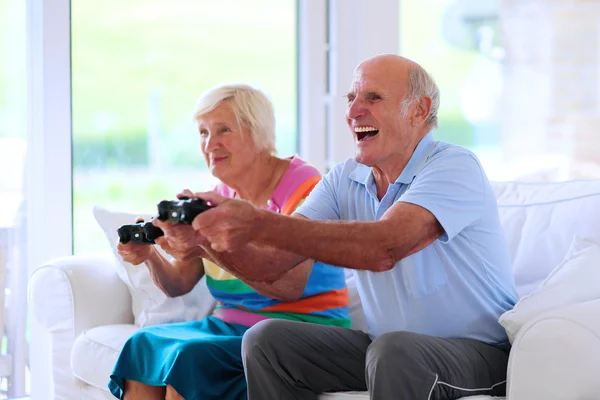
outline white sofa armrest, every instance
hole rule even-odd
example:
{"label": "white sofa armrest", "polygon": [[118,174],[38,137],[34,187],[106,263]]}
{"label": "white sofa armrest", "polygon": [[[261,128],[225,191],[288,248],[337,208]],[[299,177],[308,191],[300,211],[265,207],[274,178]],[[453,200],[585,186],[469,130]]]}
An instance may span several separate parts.
{"label": "white sofa armrest", "polygon": [[51,392],[49,399],[62,400],[89,399],[86,391],[90,387],[75,377],[71,368],[70,359],[75,339],[84,331],[99,326],[114,324],[134,324],[131,295],[126,286],[117,275],[117,261],[111,253],[104,256],[70,256],[49,261],[35,270],[31,276],[28,291],[29,306],[33,317],[48,331],[50,342],[50,358],[43,361],[46,366],[36,374],[46,373],[51,374]]}
{"label": "white sofa armrest", "polygon": [[71,330],[75,338],[84,330],[99,326],[111,324],[133,324],[132,303],[131,296],[126,286],[117,275],[117,260],[111,255],[93,256],[70,256],[49,261],[35,270],[30,278],[29,291],[28,295],[30,308],[35,318],[51,333],[58,330]]}
{"label": "white sofa armrest", "polygon": [[545,313],[531,321],[523,327],[514,341],[509,360],[508,375],[507,398],[514,400],[524,400],[539,399],[547,400],[580,399],[597,398],[600,391],[600,380],[597,375],[600,370],[600,299],[565,307]]}

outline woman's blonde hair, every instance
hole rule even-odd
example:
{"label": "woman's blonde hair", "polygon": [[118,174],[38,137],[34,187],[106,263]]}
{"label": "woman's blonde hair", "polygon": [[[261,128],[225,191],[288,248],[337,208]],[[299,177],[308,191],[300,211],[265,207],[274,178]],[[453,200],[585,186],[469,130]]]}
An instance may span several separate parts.
{"label": "woman's blonde hair", "polygon": [[204,115],[212,111],[221,104],[226,101],[231,107],[236,117],[239,127],[244,123],[249,129],[251,133],[253,142],[260,151],[265,151],[271,154],[275,154],[275,119],[273,106],[266,94],[261,91],[246,84],[224,84],[212,88],[203,93],[198,99],[194,108],[193,117],[196,122]]}

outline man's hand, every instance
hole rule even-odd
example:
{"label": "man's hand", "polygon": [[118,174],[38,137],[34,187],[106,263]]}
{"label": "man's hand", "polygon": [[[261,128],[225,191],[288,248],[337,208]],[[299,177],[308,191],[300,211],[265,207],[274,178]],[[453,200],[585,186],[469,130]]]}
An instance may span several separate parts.
{"label": "man's hand", "polygon": [[249,202],[242,200],[229,199],[212,192],[193,193],[193,198],[200,198],[206,201],[215,207],[196,216],[193,222],[192,227],[208,240],[212,249],[219,252],[230,251],[236,250],[250,242],[256,237],[255,235],[260,211]]}

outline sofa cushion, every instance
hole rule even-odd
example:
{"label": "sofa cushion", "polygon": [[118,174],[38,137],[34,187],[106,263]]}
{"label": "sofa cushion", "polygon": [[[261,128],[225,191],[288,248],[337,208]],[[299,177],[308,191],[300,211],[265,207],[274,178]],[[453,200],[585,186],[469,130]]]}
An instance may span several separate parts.
{"label": "sofa cushion", "polygon": [[140,328],[135,325],[105,325],[85,331],[78,336],[74,343],[71,353],[71,367],[75,376],[84,382],[92,386],[108,391],[108,386],[109,378],[118,357],[127,339],[133,335]]}
{"label": "sofa cushion", "polygon": [[[136,325],[108,325],[94,328],[84,332],[76,339],[71,355],[71,365],[74,375],[85,383],[102,390],[108,392],[108,383],[110,374],[121,350],[127,339],[139,329]],[[322,394],[319,400],[369,400],[368,392],[339,392]],[[494,399],[499,400],[504,398],[484,396],[472,396],[467,400],[489,400]]]}
{"label": "sofa cushion", "polygon": [[592,300],[600,299],[600,248],[594,243],[576,236],[564,260],[549,275],[536,290],[520,299],[513,309],[503,314],[498,321],[506,330],[510,341],[512,344],[523,326],[545,312],[567,306]]}
{"label": "sofa cushion", "polygon": [[578,234],[600,242],[600,197],[600,180],[582,180],[556,183],[530,183],[496,182],[492,184],[498,202],[500,218],[508,242],[518,294],[522,296],[533,291],[563,259],[575,235]]}
{"label": "sofa cushion", "polygon": [[[127,286],[132,297],[132,307],[136,325],[143,326],[172,322],[188,321],[202,319],[214,309],[215,302],[206,285],[204,277],[190,293],[174,298],[170,298],[159,289],[153,281],[148,270],[145,265],[135,266],[122,260],[117,252],[118,235],[117,230],[121,225],[133,223],[138,216],[148,220],[153,216],[148,214],[138,214],[112,211],[97,205],[93,211],[96,219],[104,233],[118,262],[117,272],[119,276]],[[171,257],[158,248],[167,259],[171,259]]]}

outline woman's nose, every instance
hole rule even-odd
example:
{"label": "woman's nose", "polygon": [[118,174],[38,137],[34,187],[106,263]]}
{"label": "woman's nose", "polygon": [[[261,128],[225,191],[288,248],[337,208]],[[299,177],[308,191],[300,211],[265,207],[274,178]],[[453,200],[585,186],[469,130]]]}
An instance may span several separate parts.
{"label": "woman's nose", "polygon": [[203,143],[203,147],[206,153],[210,152],[218,147],[218,145],[219,141],[217,136],[216,135],[208,134],[204,139]]}

